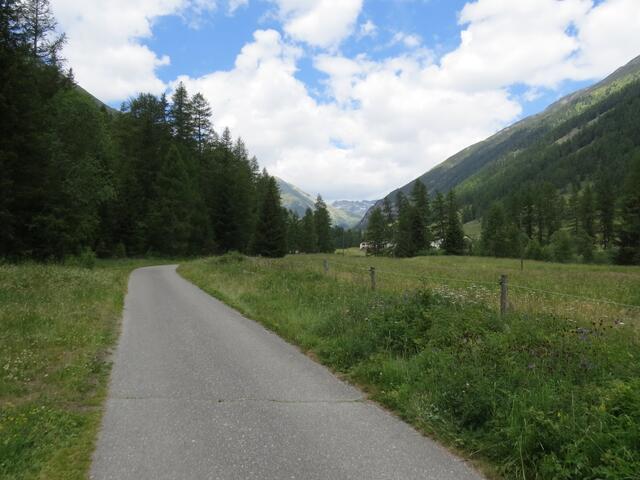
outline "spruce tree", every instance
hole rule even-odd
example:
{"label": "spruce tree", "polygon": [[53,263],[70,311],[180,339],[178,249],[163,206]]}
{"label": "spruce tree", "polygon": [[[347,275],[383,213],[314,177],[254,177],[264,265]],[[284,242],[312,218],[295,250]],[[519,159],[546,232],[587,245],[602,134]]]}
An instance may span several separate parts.
{"label": "spruce tree", "polygon": [[459,208],[455,193],[452,189],[447,196],[447,207],[446,230],[443,246],[444,251],[449,255],[460,255],[464,254],[464,235],[463,228],[460,217]]}
{"label": "spruce tree", "polygon": [[368,253],[375,255],[381,255],[384,251],[386,244],[386,239],[387,229],[385,216],[379,207],[374,209],[369,218],[366,235],[366,241],[368,244]]}
{"label": "spruce tree", "polygon": [[420,180],[416,180],[412,189],[411,194],[412,209],[411,214],[411,227],[413,244],[417,252],[428,250],[431,244],[431,238],[428,227],[430,223],[430,210],[427,190],[424,184]]}
{"label": "spruce tree", "polygon": [[281,207],[280,193],[275,178],[268,177],[265,191],[262,199],[257,222],[253,244],[253,254],[273,258],[279,258],[285,256],[287,252],[285,211]]}
{"label": "spruce tree", "polygon": [[304,253],[316,253],[318,250],[318,238],[316,232],[316,225],[313,212],[309,207],[301,221],[300,244],[300,250]]}
{"label": "spruce tree", "polygon": [[593,190],[590,184],[585,187],[585,188],[580,198],[579,208],[580,214],[580,226],[589,237],[593,238],[595,235],[595,222],[596,218],[595,205],[595,199],[593,194]]}
{"label": "spruce tree", "polygon": [[289,253],[296,253],[301,251],[301,221],[299,217],[296,213],[287,210],[287,245]]}
{"label": "spruce tree", "polygon": [[481,248],[484,255],[499,257],[507,256],[507,223],[503,206],[496,202],[491,207],[483,219],[482,223],[481,242]]}
{"label": "spruce tree", "polygon": [[194,141],[195,133],[195,126],[193,105],[186,88],[183,82],[180,82],[177,87],[172,97],[171,106],[169,110],[169,115],[173,131],[174,138],[183,144],[188,145]]}
{"label": "spruce tree", "polygon": [[599,221],[599,230],[601,235],[603,248],[608,249],[612,243],[615,232],[614,225],[616,209],[616,193],[614,184],[611,175],[601,170],[596,181],[596,198],[597,210]]}
{"label": "spruce tree", "polygon": [[192,117],[193,125],[193,130],[198,153],[202,155],[206,146],[208,145],[212,137],[213,129],[211,120],[212,110],[206,98],[200,93],[196,93],[191,100]]}
{"label": "spruce tree", "polygon": [[331,233],[331,220],[326,203],[325,203],[320,195],[318,195],[315,205],[314,217],[315,225],[315,229],[317,237],[317,242],[318,252],[325,253],[333,253],[335,250]]}
{"label": "spruce tree", "polygon": [[447,223],[447,208],[445,199],[442,193],[437,192],[436,196],[434,209],[435,221],[435,235],[438,240],[443,243],[446,237]]}
{"label": "spruce tree", "polygon": [[416,246],[414,242],[412,223],[414,210],[412,206],[405,197],[402,192],[398,192],[396,202],[398,212],[397,229],[395,241],[395,255],[399,257],[413,257],[416,253]]}
{"label": "spruce tree", "polygon": [[156,252],[172,255],[183,255],[188,253],[191,234],[191,215],[193,210],[192,194],[187,169],[177,147],[172,145],[164,158],[154,186],[155,196],[151,204],[149,217],[149,232],[150,244]]}
{"label": "spruce tree", "polygon": [[618,242],[619,250],[616,259],[617,263],[628,265],[633,264],[640,265],[640,153],[634,157],[631,163],[628,176],[627,176],[622,194],[621,205],[620,225],[618,231]]}
{"label": "spruce tree", "polygon": [[56,63],[60,60],[59,55],[61,50],[64,45],[66,38],[64,34],[56,34],[57,24],[52,12],[49,0],[24,0],[21,4],[20,10],[22,21],[22,31],[26,42],[28,43],[32,56],[43,62],[52,63]]}

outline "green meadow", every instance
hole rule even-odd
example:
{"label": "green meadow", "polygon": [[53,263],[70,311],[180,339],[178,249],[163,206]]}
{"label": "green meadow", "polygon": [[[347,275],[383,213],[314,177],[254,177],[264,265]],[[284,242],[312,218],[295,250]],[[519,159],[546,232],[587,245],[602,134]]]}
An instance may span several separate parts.
{"label": "green meadow", "polygon": [[[405,260],[365,257],[352,250],[340,255],[297,255],[280,260],[254,259],[235,254],[185,263],[178,270],[184,277],[258,321],[369,392],[371,397],[423,431],[476,463],[489,477],[527,479],[635,479],[640,469],[640,335],[640,268],[626,268],[525,262],[523,270],[519,261],[466,257],[424,257]],[[509,275],[509,313],[499,314],[499,275]],[[376,291],[371,290],[370,266],[376,269]]]}

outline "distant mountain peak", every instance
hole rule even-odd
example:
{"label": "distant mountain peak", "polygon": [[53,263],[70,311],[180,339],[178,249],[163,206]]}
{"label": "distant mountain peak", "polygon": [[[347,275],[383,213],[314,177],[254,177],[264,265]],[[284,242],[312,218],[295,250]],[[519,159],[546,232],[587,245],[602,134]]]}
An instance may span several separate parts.
{"label": "distant mountain peak", "polygon": [[[281,178],[275,177],[281,193],[282,203],[284,207],[302,217],[308,208],[314,209],[316,198],[294,185],[285,181]],[[366,210],[361,214],[350,212],[349,210],[335,207],[333,204],[328,204],[327,207],[333,223],[336,226],[340,226],[346,228],[351,228],[358,224]]]}

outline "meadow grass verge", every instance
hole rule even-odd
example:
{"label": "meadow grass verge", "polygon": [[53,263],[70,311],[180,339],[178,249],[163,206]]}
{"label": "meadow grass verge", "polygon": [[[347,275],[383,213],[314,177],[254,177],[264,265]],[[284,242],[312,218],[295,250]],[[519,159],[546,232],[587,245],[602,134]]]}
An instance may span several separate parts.
{"label": "meadow grass verge", "polygon": [[[524,479],[637,479],[640,471],[640,338],[635,324],[608,317],[591,322],[584,318],[573,318],[563,309],[532,308],[502,316],[480,296],[440,285],[392,283],[391,275],[377,292],[339,272],[322,273],[322,258],[338,264],[338,256],[298,256],[276,261],[229,255],[182,264],[178,270],[184,277],[261,323],[366,389],[370,395],[416,427],[485,466],[491,476]],[[576,288],[590,271],[546,265],[533,274],[533,282],[550,285],[561,274],[564,291],[587,295],[597,292]],[[489,279],[506,264],[490,265],[491,259],[439,259],[428,268],[447,268],[450,276],[462,271],[482,276],[482,268],[473,268],[472,264],[483,265]],[[616,285],[608,285],[601,295],[611,292],[611,299],[633,301],[639,269],[615,270],[626,282],[619,286],[628,293],[615,292]],[[416,271],[426,260],[411,261],[384,260],[386,270]],[[596,279],[606,272],[596,269],[592,277]]]}
{"label": "meadow grass verge", "polygon": [[104,403],[111,364],[108,353],[117,341],[123,304],[130,272],[137,267],[167,262],[162,260],[119,260],[94,262],[89,269],[77,265],[37,264],[0,264],[0,478],[8,480],[39,479],[83,479],[87,477]]}

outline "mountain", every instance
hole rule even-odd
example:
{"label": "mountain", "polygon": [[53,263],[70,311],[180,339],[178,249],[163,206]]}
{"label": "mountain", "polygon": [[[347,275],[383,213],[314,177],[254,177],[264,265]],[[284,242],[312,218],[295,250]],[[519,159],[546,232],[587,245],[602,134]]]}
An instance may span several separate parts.
{"label": "mountain", "polygon": [[[276,177],[277,182],[280,190],[283,206],[289,210],[295,213],[300,217],[304,216],[305,212],[309,208],[313,209],[315,204],[316,199],[296,186],[289,183],[280,178]],[[351,228],[357,224],[361,219],[363,215],[354,214],[341,209],[337,208],[332,205],[327,205],[328,210],[334,225],[346,228]]]}
{"label": "mountain", "polygon": [[376,202],[368,200],[355,201],[345,200],[341,200],[332,202],[332,206],[338,209],[348,213],[361,219],[367,212]]}
{"label": "mountain", "polygon": [[[540,113],[524,119],[486,139],[459,152],[418,178],[425,184],[431,193],[438,191],[445,193],[454,188],[468,213],[466,220],[480,217],[494,200],[503,200],[512,195],[524,184],[549,182],[564,193],[572,183],[579,184],[585,180],[591,180],[600,169],[605,169],[616,177],[615,181],[622,181],[630,158],[640,147],[640,57],[637,57],[602,81],[591,87],[578,91],[559,100]],[[415,180],[389,194],[388,198],[393,201],[398,191],[408,194]],[[359,225],[365,227],[371,209]]]}

